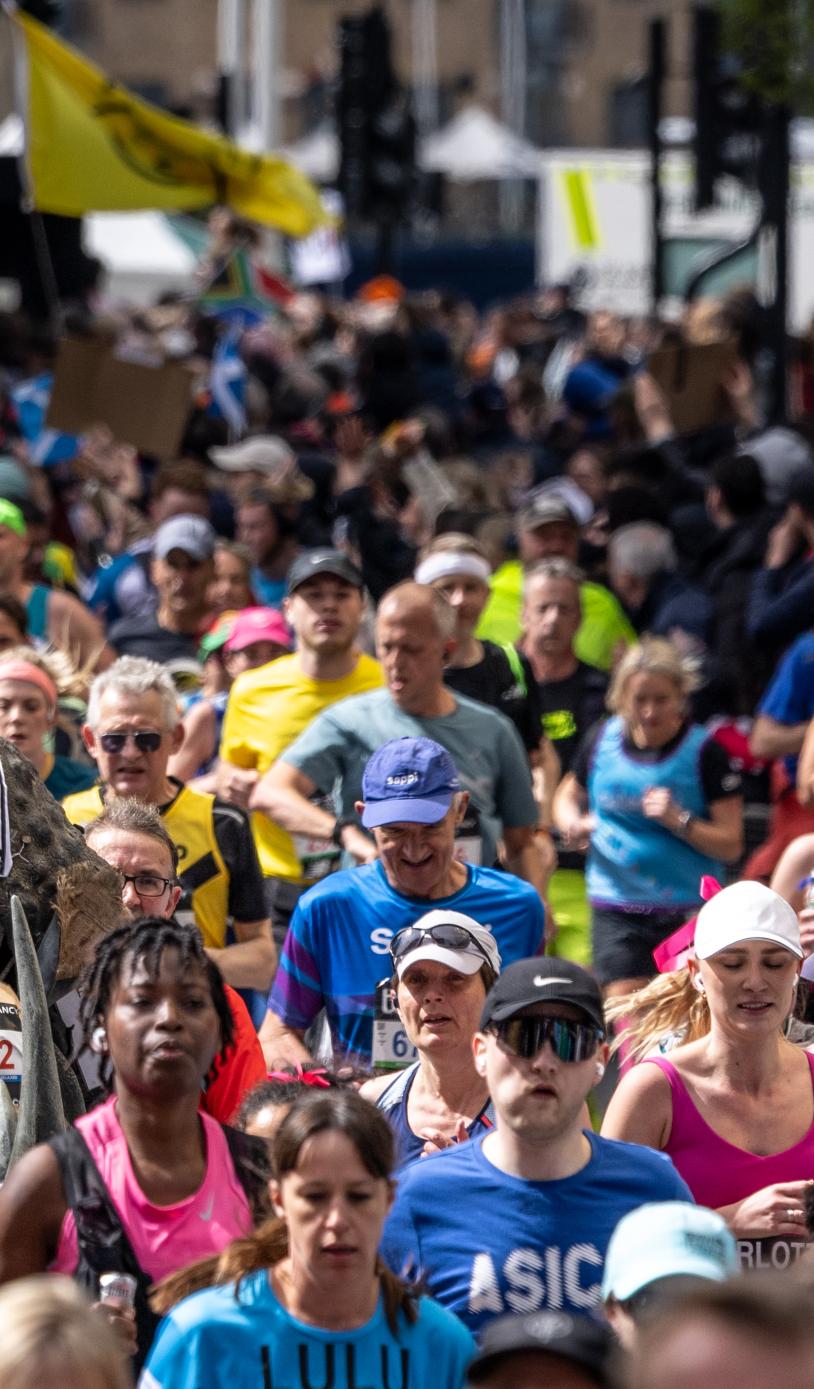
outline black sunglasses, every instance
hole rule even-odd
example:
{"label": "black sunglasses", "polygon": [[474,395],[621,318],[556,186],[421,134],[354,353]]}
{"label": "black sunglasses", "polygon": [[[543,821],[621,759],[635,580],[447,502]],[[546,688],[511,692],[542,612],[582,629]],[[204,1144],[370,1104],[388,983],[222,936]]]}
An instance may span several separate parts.
{"label": "black sunglasses", "polygon": [[128,740],[131,739],[139,752],[150,753],[157,751],[161,744],[163,736],[161,732],[146,730],[127,730],[102,733],[98,735],[99,744],[106,753],[115,755],[121,752]]}
{"label": "black sunglasses", "polygon": [[507,1050],[524,1059],[532,1059],[547,1042],[558,1059],[564,1062],[580,1062],[591,1057],[604,1037],[604,1032],[594,1025],[558,1018],[530,1016],[519,1016],[496,1022],[492,1026],[494,1031]]}
{"label": "black sunglasses", "polygon": [[463,927],[452,923],[435,925],[427,928],[407,927],[399,931],[392,939],[389,947],[391,956],[396,962],[428,937],[437,944],[448,949],[460,951],[474,948],[481,955],[485,962],[490,963],[489,958],[484,949],[474,936]]}

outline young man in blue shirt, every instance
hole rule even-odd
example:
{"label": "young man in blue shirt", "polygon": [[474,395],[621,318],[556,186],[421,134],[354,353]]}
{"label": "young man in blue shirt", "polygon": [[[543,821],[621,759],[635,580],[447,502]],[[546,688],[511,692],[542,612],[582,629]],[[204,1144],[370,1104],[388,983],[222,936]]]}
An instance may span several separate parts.
{"label": "young man in blue shirt", "polygon": [[691,1193],[666,1156],[642,1146],[609,1141],[583,1129],[584,1104],[590,1090],[603,1074],[608,1055],[600,989],[593,977],[572,962],[550,957],[518,961],[506,968],[487,997],[474,1046],[476,1068],[487,1082],[495,1113],[495,1128],[482,1139],[456,1145],[409,1168],[401,1177],[396,1201],[386,1226],[382,1253],[394,1271],[422,1276],[431,1295],[458,1315],[476,1335],[497,1316],[543,1309],[587,1316],[600,1302],[604,1256],[613,1229],[623,1215],[647,1201],[692,1200]]}

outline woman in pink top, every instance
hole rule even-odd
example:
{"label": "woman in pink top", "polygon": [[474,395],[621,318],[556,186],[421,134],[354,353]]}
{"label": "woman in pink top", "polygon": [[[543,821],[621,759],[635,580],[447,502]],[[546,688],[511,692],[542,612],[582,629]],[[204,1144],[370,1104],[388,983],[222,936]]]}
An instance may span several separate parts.
{"label": "woman in pink top", "polygon": [[[747,1265],[785,1266],[805,1244],[804,1192],[814,1177],[814,1058],[786,1039],[786,1025],[794,1007],[803,953],[796,914],[784,900],[762,884],[743,881],[721,891],[703,906],[696,921],[694,953],[684,970],[660,977],[639,993],[619,1002],[616,1012],[626,1015],[633,1055],[645,1060],[625,1074],[608,1108],[602,1132],[608,1137],[645,1144],[668,1152],[699,1203],[719,1209],[740,1241],[741,1261]],[[667,1057],[646,1053],[658,1050],[666,1034],[678,1032],[679,1040]]]}
{"label": "woman in pink top", "polygon": [[154,1281],[250,1232],[253,1224],[252,1198],[261,1206],[263,1145],[243,1135],[231,1133],[198,1109],[201,1087],[216,1057],[232,1040],[232,1017],[219,972],[204,952],[198,933],[171,920],[146,917],[118,928],[104,939],[81,987],[85,1039],[102,1057],[102,1077],[112,1079],[112,1098],[77,1121],[74,1129],[30,1151],[13,1169],[0,1194],[0,1283],[49,1269],[71,1274],[96,1297],[101,1272],[130,1272],[137,1280],[136,1321],[139,1360],[147,1353],[155,1324],[145,1293]]}

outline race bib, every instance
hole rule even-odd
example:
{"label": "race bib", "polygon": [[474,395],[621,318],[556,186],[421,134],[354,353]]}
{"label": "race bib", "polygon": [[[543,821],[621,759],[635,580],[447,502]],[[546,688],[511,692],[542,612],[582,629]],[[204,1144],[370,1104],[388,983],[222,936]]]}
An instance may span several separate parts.
{"label": "race bib", "polygon": [[0,1005],[0,1079],[7,1084],[13,1099],[18,1099],[23,1066],[21,1019],[19,1010],[14,1004],[4,1003]]}
{"label": "race bib", "polygon": [[373,1027],[372,1062],[374,1069],[385,1070],[401,1070],[418,1060],[417,1050],[410,1042],[392,999],[389,979],[377,985]]}

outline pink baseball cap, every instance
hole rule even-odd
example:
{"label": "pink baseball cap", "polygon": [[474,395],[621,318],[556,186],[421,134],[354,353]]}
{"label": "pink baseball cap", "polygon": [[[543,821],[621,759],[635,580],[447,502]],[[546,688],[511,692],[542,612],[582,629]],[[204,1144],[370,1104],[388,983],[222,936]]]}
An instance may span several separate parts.
{"label": "pink baseball cap", "polygon": [[285,620],[277,609],[269,607],[250,607],[239,612],[225,645],[226,651],[240,651],[257,642],[271,642],[284,647],[290,651],[292,647],[292,638]]}

